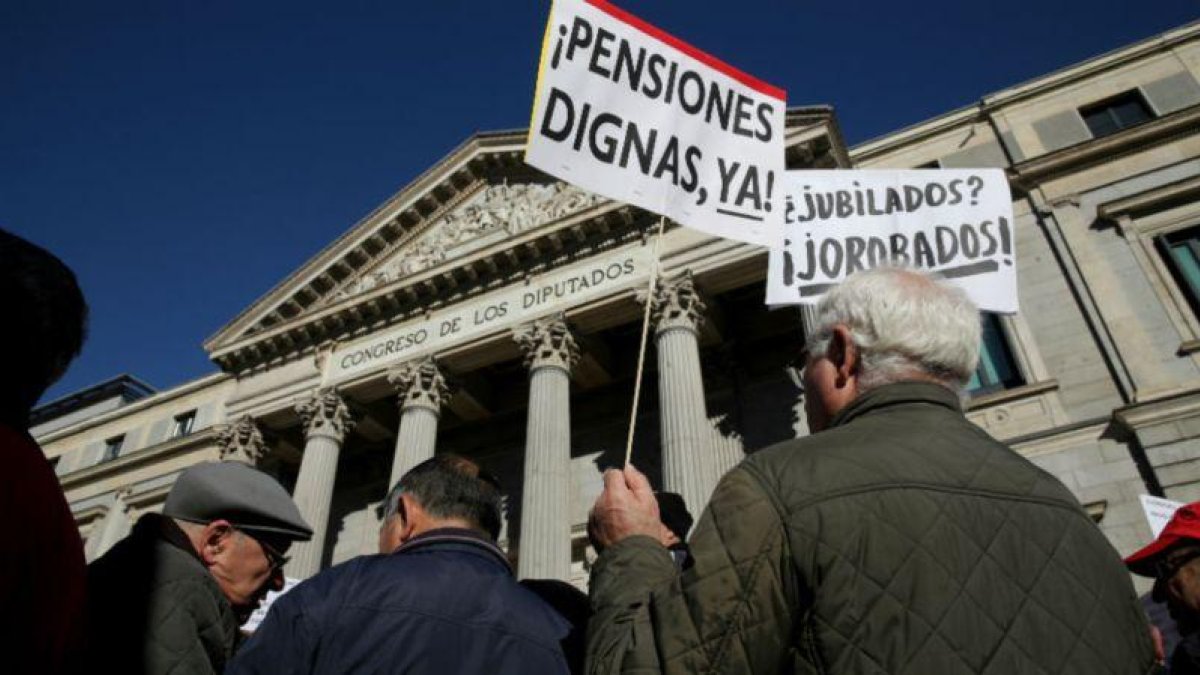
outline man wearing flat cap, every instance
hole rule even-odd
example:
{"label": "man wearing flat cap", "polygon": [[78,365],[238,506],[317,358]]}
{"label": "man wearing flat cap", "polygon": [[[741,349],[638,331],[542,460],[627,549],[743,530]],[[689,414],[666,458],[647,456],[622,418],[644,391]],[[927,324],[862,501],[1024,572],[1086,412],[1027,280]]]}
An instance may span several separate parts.
{"label": "man wearing flat cap", "polygon": [[269,476],[238,461],[195,465],[180,474],[167,498],[161,514],[147,514],[137,522],[131,534],[89,566],[88,608],[90,651],[93,657],[89,663],[97,672],[163,674],[221,673],[240,641],[239,628],[269,590],[282,589],[284,555],[292,541],[310,539],[312,532],[284,487]]}
{"label": "man wearing flat cap", "polygon": [[1200,501],[1179,508],[1155,540],[1145,547],[1125,559],[1126,565],[1133,573],[1155,579],[1151,598],[1158,603],[1166,602],[1171,618],[1175,621],[1182,639],[1171,655],[1170,668],[1171,675],[1186,674],[1200,674]]}

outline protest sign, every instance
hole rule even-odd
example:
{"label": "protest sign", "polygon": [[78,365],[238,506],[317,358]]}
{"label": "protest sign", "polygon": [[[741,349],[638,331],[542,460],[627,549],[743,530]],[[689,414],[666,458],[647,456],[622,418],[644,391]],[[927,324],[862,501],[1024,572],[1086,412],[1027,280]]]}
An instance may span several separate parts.
{"label": "protest sign", "polygon": [[826,291],[848,275],[889,261],[936,272],[964,290],[982,310],[1014,314],[1018,308],[1013,220],[1010,190],[1003,171],[998,169],[965,170],[810,170],[785,172],[783,186],[784,244],[770,252],[767,292],[767,304],[815,304]]}
{"label": "protest sign", "polygon": [[1139,496],[1144,513],[1154,538],[1158,537],[1176,511],[1185,504],[1183,503],[1149,495],[1143,494]]}
{"label": "protest sign", "polygon": [[764,245],[778,245],[782,212],[776,205],[784,163],[784,91],[767,85],[602,0],[554,0],[545,34],[526,153],[526,162],[558,178],[595,193],[642,207],[709,234]]}

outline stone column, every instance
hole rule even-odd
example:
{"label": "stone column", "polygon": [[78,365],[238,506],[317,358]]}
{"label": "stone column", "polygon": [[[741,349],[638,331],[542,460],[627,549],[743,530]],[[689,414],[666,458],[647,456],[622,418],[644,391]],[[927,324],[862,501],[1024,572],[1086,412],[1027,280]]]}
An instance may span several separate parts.
{"label": "stone column", "polygon": [[334,388],[316,391],[311,398],[296,405],[296,411],[301,417],[306,439],[302,461],[294,492],[294,499],[301,513],[313,530],[313,538],[308,542],[296,542],[291,549],[291,558],[286,571],[288,576],[306,578],[317,573],[321,566],[341,445],[354,424],[345,402]]}
{"label": "stone column", "polygon": [[248,415],[244,415],[233,423],[225,427],[218,436],[218,443],[220,450],[220,460],[225,461],[236,461],[255,466],[266,454],[268,449],[257,423]]}
{"label": "stone column", "polygon": [[570,417],[569,394],[570,371],[578,358],[578,348],[562,315],[557,315],[518,327],[513,334],[525,356],[525,362],[530,372],[530,382],[518,571],[520,578],[549,578],[565,580],[569,577],[571,560],[570,519]]}
{"label": "stone column", "polygon": [[696,291],[690,270],[671,280],[663,280],[650,300],[656,338],[660,405],[660,420],[664,490],[680,493],[693,515],[698,518],[720,478],[730,467],[724,453],[718,453],[711,440],[711,426],[707,417],[698,343],[698,332],[706,307]]}
{"label": "stone column", "polygon": [[396,387],[400,412],[400,421],[390,479],[388,483],[389,490],[409,469],[434,456],[440,407],[449,398],[449,388],[444,377],[433,358],[429,357],[400,365],[388,373],[388,380]]}

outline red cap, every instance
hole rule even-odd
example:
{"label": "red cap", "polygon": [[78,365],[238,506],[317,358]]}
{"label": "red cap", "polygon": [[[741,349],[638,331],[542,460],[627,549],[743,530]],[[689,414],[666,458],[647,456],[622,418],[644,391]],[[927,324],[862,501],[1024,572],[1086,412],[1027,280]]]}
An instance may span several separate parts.
{"label": "red cap", "polygon": [[1191,543],[1200,544],[1200,502],[1195,502],[1181,507],[1177,510],[1156,539],[1148,545],[1126,558],[1124,562],[1129,570],[1136,574],[1153,578],[1156,571],[1155,567],[1159,558],[1176,545],[1187,540],[1195,540]]}

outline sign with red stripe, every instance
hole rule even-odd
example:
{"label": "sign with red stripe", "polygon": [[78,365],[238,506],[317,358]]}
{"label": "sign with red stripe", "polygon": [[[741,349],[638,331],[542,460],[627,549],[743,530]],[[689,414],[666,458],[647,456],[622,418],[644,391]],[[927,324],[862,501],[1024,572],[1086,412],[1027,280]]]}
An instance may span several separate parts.
{"label": "sign with red stripe", "polygon": [[545,34],[526,153],[527,163],[561,179],[598,194],[639,206],[709,234],[766,246],[781,243],[782,215],[779,187],[783,179],[785,93],[602,0],[554,0]]}

